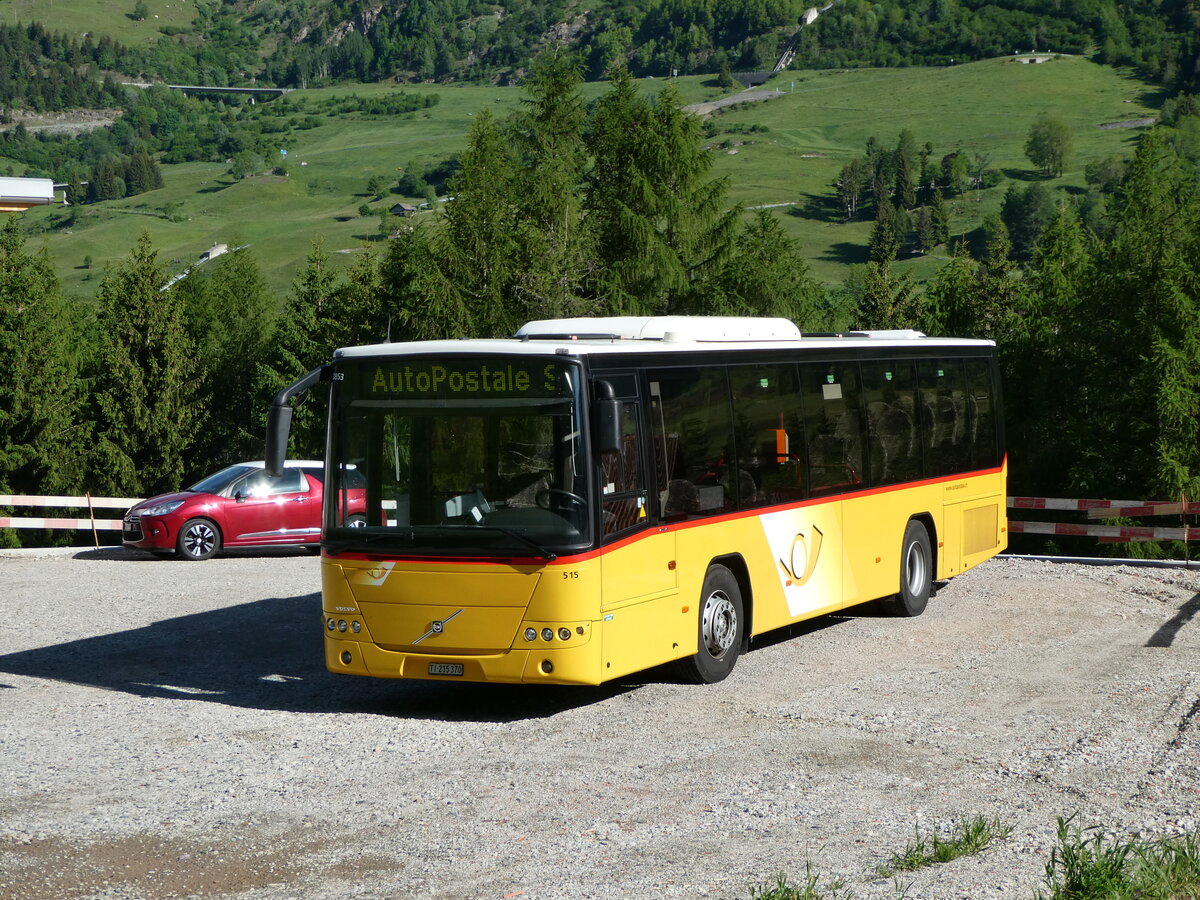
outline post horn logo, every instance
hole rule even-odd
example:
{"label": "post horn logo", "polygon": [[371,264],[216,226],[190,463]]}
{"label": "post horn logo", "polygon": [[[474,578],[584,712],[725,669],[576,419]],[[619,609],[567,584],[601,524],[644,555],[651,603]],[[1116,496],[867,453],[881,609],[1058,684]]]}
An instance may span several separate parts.
{"label": "post horn logo", "polygon": [[823,540],[823,533],[814,525],[811,530],[811,548],[803,533],[797,533],[792,544],[788,561],[778,560],[787,578],[786,586],[794,586],[801,587],[809,581],[815,569]]}

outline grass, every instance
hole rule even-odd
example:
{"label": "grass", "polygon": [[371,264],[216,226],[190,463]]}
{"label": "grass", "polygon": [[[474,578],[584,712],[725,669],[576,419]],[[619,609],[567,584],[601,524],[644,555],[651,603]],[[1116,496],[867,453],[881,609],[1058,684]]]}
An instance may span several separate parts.
{"label": "grass", "polygon": [[835,880],[825,887],[820,886],[820,880],[810,860],[806,865],[806,873],[801,885],[790,884],[786,875],[779,874],[774,885],[761,888],[751,888],[751,900],[851,900],[852,896],[845,888],[844,883],[839,880]]}
{"label": "grass", "polygon": [[[728,137],[744,142],[733,155],[714,148],[714,173],[729,176],[731,201],[747,205],[790,204],[777,210],[782,225],[797,240],[816,277],[829,285],[843,281],[849,264],[865,261],[870,222],[843,223],[826,206],[840,167],[863,152],[869,135],[891,148],[904,126],[913,132],[919,145],[931,141],[936,159],[957,148],[989,153],[991,167],[1005,173],[997,187],[950,202],[954,233],[974,231],[985,213],[998,209],[1006,187],[1035,179],[1022,148],[1029,126],[1041,111],[1057,116],[1072,126],[1075,149],[1063,176],[1048,183],[1069,192],[1082,189],[1084,165],[1109,155],[1128,154],[1142,129],[1100,129],[1098,124],[1152,115],[1156,98],[1148,84],[1083,59],[1064,58],[1032,67],[997,59],[945,68],[788,72],[771,83],[785,93],[770,101],[742,106],[716,118],[717,127],[763,125],[768,131],[754,134],[719,134],[706,143],[714,147]],[[322,118],[320,126],[281,137],[280,147],[288,150],[289,177],[232,181],[223,162],[164,166],[165,188],[135,197],[82,208],[78,223],[70,229],[48,227],[61,208],[38,208],[23,216],[50,251],[66,289],[77,297],[93,295],[105,263],[123,259],[144,227],[173,275],[215,243],[248,243],[273,291],[285,296],[314,239],[321,238],[336,261],[349,265],[355,251],[378,246],[377,221],[357,215],[364,201],[374,210],[408,198],[392,194],[378,202],[364,195],[366,182],[375,174],[394,184],[405,165],[436,163],[462,148],[474,116],[484,108],[501,117],[521,106],[521,88],[468,85],[350,85],[289,94],[298,100],[399,90],[438,94],[441,102],[408,118]],[[713,99],[723,94],[710,75],[676,80],[685,103]],[[897,264],[919,280],[933,274],[945,257],[934,253]],[[583,86],[586,101],[608,89],[604,83]],[[655,93],[663,82],[645,78],[640,87]],[[85,256],[93,257],[93,270],[80,267]]]}
{"label": "grass", "polygon": [[78,37],[90,33],[96,38],[107,36],[127,46],[136,47],[156,42],[162,35],[163,27],[189,28],[195,17],[196,8],[194,0],[146,0],[148,14],[145,20],[137,21],[130,18],[137,0],[6,0],[0,7],[0,22],[7,24],[27,24],[34,21],[43,23],[51,30]]}
{"label": "grass", "polygon": [[[990,154],[990,166],[1004,175],[1000,183],[983,193],[949,200],[952,234],[968,233],[978,227],[984,215],[998,210],[1005,191],[1013,184],[1024,186],[1037,177],[1023,152],[1029,126],[1041,112],[1061,120],[1071,128],[1074,148],[1062,177],[1047,182],[1053,187],[1075,192],[1085,187],[1084,168],[1088,163],[1112,155],[1131,155],[1133,142],[1145,129],[1101,129],[1101,124],[1153,116],[1159,97],[1147,83],[1081,58],[1062,57],[1039,65],[1022,65],[1004,57],[944,68],[786,72],[768,84],[785,92],[779,98],[724,114],[717,123],[766,125],[770,130],[734,155],[718,154],[716,172],[730,176],[732,198],[749,206],[787,202],[795,205],[781,217],[784,226],[799,242],[820,281],[841,282],[847,264],[865,262],[871,222],[844,225],[822,205],[843,165],[864,152],[868,137],[875,136],[885,148],[895,147],[900,131],[908,127],[919,145],[931,142],[935,161],[955,150]],[[928,277],[945,259],[935,254],[932,258],[916,257],[897,265],[919,279]]]}
{"label": "grass", "polygon": [[[1073,818],[1058,817],[1057,844],[1045,869],[1046,891],[1039,890],[1032,900],[1200,900],[1200,836],[1194,833],[1168,840],[1107,839],[1094,828],[1090,837],[1072,823]],[[879,876],[911,871],[985,851],[993,842],[1007,838],[1013,829],[998,820],[977,816],[959,821],[948,839],[918,837],[872,874]],[[854,895],[843,880],[836,879],[823,886],[810,860],[805,863],[805,875],[799,884],[790,883],[787,874],[778,874],[774,884],[749,888],[751,900],[853,900]],[[906,898],[914,883],[902,884],[897,878],[892,884],[897,900]]]}
{"label": "grass", "polygon": [[1099,832],[1088,837],[1068,819],[1060,817],[1058,821],[1058,845],[1045,869],[1048,893],[1039,892],[1037,900],[1197,900],[1200,896],[1200,837],[1192,833],[1176,840],[1152,841],[1107,841]]}
{"label": "grass", "polygon": [[935,833],[926,838],[917,831],[913,840],[903,851],[893,854],[889,860],[880,870],[881,874],[889,875],[898,872],[909,872],[931,865],[945,863],[963,856],[981,852],[994,842],[1008,837],[1012,830],[1011,826],[1004,825],[997,819],[988,820],[981,815],[959,821],[948,838],[943,838]]}

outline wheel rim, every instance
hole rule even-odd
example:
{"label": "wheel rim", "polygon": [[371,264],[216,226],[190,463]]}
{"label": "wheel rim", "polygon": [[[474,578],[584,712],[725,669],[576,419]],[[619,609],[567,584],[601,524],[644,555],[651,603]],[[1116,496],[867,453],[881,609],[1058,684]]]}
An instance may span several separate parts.
{"label": "wheel rim", "polygon": [[909,545],[906,555],[905,563],[906,581],[909,593],[915,596],[922,593],[926,579],[926,562],[925,555],[919,543],[915,541]]}
{"label": "wheel rim", "polygon": [[715,591],[706,598],[702,615],[702,640],[706,649],[713,658],[720,659],[733,645],[737,631],[737,609],[724,591]]}
{"label": "wheel rim", "polygon": [[212,528],[203,523],[195,523],[185,531],[184,540],[185,549],[191,556],[202,556],[211,553],[216,543],[216,536]]}

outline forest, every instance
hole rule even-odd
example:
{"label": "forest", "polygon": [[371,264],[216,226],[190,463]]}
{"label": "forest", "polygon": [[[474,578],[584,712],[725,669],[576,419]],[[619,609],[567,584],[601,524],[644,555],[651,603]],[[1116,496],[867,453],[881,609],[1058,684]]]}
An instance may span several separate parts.
{"label": "forest", "polygon": [[1175,90],[1200,90],[1200,13],[1194,0],[1061,0],[1045,4],[1030,0],[840,0],[802,27],[811,0],[600,0],[575,6],[559,0],[515,0],[502,4],[470,0],[340,0],[318,3],[307,0],[199,0],[191,26],[163,26],[157,40],[145,46],[127,47],[112,35],[69,35],[36,22],[0,26],[0,108],[42,110],[122,106],[118,82],[131,80],[186,84],[312,87],[343,82],[418,81],[520,83],[535,56],[554,45],[578,54],[588,79],[601,79],[612,65],[622,63],[637,77],[770,69],[785,49],[794,49],[796,68],[940,65],[1031,51],[1088,55],[1105,64],[1131,67],[1144,77]]}
{"label": "forest", "polygon": [[[874,219],[871,260],[842,285],[826,290],[812,278],[798,248],[769,209],[747,214],[727,200],[728,183],[713,176],[698,119],[683,112],[669,80],[653,96],[636,89],[629,69],[619,66],[594,104],[581,99],[586,60],[566,54],[545,54],[531,66],[520,111],[501,119],[481,109],[445,188],[457,199],[339,271],[318,242],[285,299],[271,295],[250,249],[230,251],[172,287],[148,233],[103,276],[94,304],[65,296],[47,251],[31,250],[16,217],[6,221],[0,242],[0,493],[145,495],[182,485],[229,461],[261,456],[264,411],[274,392],[348,343],[507,334],[527,319],[570,315],[679,314],[786,315],[807,331],[899,327],[992,338],[1001,346],[1013,492],[1041,496],[1195,497],[1200,484],[1200,105],[1188,94],[1172,98],[1129,156],[1099,166],[1086,199],[1046,204],[1019,187],[982,233],[948,240],[935,228],[937,197],[971,183],[972,163],[934,155],[908,130],[893,147],[873,137],[863,151],[854,215]],[[952,256],[929,283],[917,284],[892,269],[900,240],[942,243]],[[320,455],[320,409],[302,407],[292,434],[294,455]],[[893,224],[900,213],[911,223],[901,236]],[[22,540],[63,539],[26,532]]]}

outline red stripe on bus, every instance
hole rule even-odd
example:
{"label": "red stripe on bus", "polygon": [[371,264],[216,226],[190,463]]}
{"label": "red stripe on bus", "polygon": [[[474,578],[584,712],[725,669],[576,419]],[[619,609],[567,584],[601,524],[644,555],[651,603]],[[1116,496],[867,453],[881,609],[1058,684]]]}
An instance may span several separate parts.
{"label": "red stripe on bus", "polygon": [[691,520],[666,523],[640,531],[595,549],[575,554],[558,556],[551,564],[541,557],[455,557],[405,556],[393,554],[349,552],[338,554],[325,554],[332,558],[375,562],[388,561],[423,564],[542,566],[574,564],[599,557],[655,535],[780,512],[928,486],[966,479],[1001,474],[1004,464],[995,468],[892,485],[846,493],[842,493],[785,504],[772,505]]}

